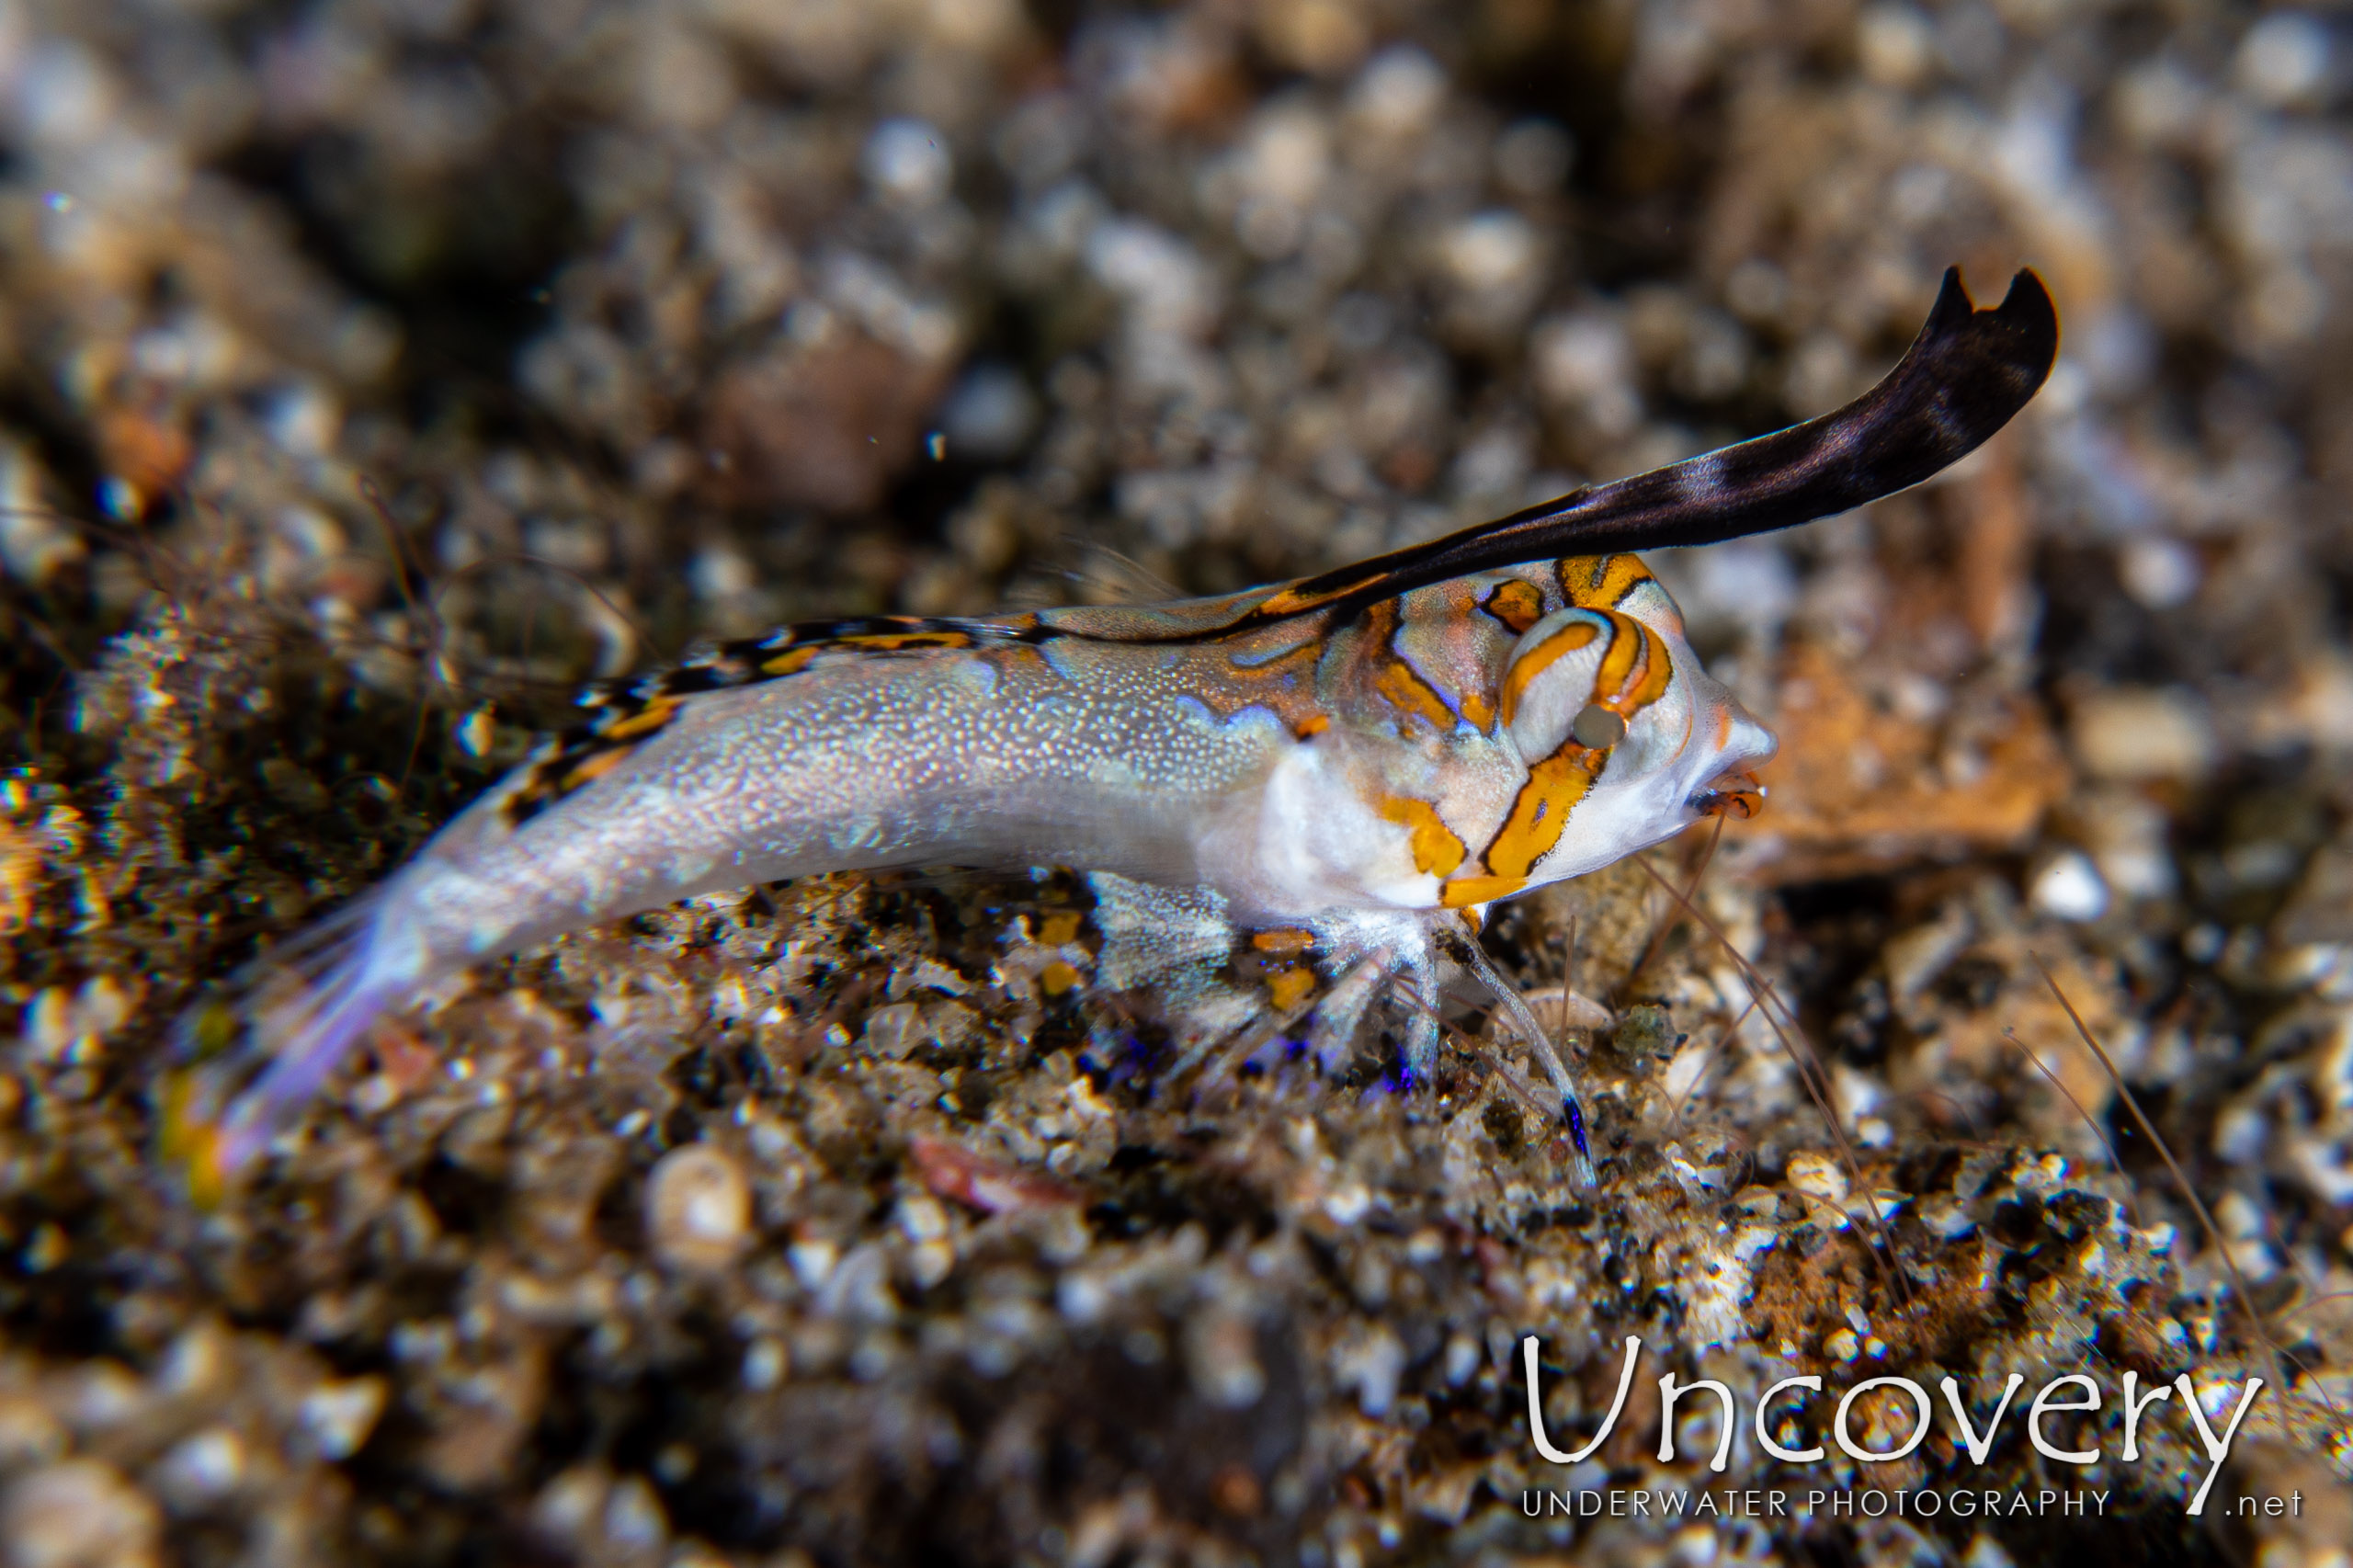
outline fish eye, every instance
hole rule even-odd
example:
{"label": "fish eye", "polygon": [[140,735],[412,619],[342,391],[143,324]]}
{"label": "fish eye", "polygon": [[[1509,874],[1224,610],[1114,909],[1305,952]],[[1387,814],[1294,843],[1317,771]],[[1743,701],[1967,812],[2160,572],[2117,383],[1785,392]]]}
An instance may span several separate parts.
{"label": "fish eye", "polygon": [[1604,750],[1616,746],[1624,738],[1628,729],[1626,718],[1612,710],[1597,703],[1590,703],[1579,711],[1571,726],[1571,733],[1579,744],[1592,749]]}
{"label": "fish eye", "polygon": [[1688,728],[1688,702],[1672,637],[1630,615],[1573,607],[1546,617],[1525,631],[1515,649],[1502,689],[1506,722],[1523,756],[1532,760],[1552,755],[1564,745],[1607,756],[1609,778],[1618,784],[1646,776],[1673,758]]}

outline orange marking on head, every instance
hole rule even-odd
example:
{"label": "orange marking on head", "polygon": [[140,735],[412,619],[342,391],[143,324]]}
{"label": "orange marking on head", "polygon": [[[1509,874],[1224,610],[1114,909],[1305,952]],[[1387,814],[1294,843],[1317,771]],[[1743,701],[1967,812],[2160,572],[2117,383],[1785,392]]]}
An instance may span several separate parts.
{"label": "orange marking on head", "polygon": [[1606,556],[1564,558],[1556,563],[1556,575],[1571,603],[1583,608],[1615,609],[1632,590],[1654,578],[1639,557],[1629,553]]}
{"label": "orange marking on head", "polygon": [[1639,628],[1643,648],[1643,675],[1634,690],[1625,698],[1620,712],[1629,718],[1663,699],[1672,678],[1672,660],[1662,639],[1649,626],[1635,622]]}
{"label": "orange marking on head", "polygon": [[1496,585],[1480,606],[1517,634],[1523,634],[1544,615],[1543,595],[1535,585],[1520,579],[1511,579]]}
{"label": "orange marking on head", "polygon": [[1673,663],[1663,638],[1646,624],[1638,623],[1643,649],[1641,678],[1624,699],[1629,716],[1663,699],[1672,679]]}
{"label": "orange marking on head", "polygon": [[1572,811],[1592,785],[1596,770],[1588,762],[1598,755],[1573,745],[1534,763],[1504,823],[1487,847],[1483,861],[1489,871],[1501,878],[1524,882],[1535,865],[1558,844]]}
{"label": "orange marking on head", "polygon": [[1418,715],[1441,730],[1451,730],[1457,722],[1456,716],[1440,697],[1421,676],[1402,660],[1391,655],[1384,659],[1374,683],[1376,690],[1400,710]]}
{"label": "orange marking on head", "polygon": [[1439,891],[1441,906],[1452,909],[1463,909],[1509,897],[1520,892],[1526,885],[1524,879],[1506,876],[1472,876],[1446,882]]}
{"label": "orange marking on head", "polygon": [[1263,953],[1284,955],[1297,955],[1312,949],[1315,939],[1311,932],[1296,928],[1279,928],[1255,932],[1250,938],[1252,949]]}
{"label": "orange marking on head", "polygon": [[1367,615],[1365,636],[1368,642],[1379,649],[1372,684],[1376,691],[1401,712],[1419,716],[1442,732],[1454,729],[1458,718],[1443,699],[1395,650],[1393,641],[1402,621],[1402,601],[1391,598],[1373,606]]}
{"label": "orange marking on head", "polygon": [[1445,878],[1458,869],[1467,858],[1467,847],[1462,839],[1449,829],[1430,803],[1408,797],[1383,797],[1376,806],[1383,819],[1404,825],[1409,830],[1411,847],[1417,870]]}
{"label": "orange marking on head", "polygon": [[[1534,763],[1505,821],[1482,855],[1482,865],[1498,877],[1523,881],[1559,843],[1570,814],[1607,764],[1609,750],[1588,748],[1571,738],[1552,755]],[[1597,610],[1608,619],[1612,636],[1596,672],[1591,700],[1627,720],[1663,698],[1672,678],[1672,663],[1664,642],[1648,627],[1618,610]],[[1516,662],[1506,677],[1503,693],[1506,722],[1509,722],[1530,682],[1572,647],[1587,646],[1600,631],[1590,620],[1574,620]],[[1563,562],[1564,579],[1573,562]],[[1567,633],[1583,632],[1570,643]]]}
{"label": "orange marking on head", "polygon": [[1595,677],[1591,699],[1594,702],[1615,709],[1631,683],[1638,663],[1648,651],[1643,629],[1634,621],[1613,609],[1599,612],[1608,617],[1615,633],[1610,645],[1602,657]]}
{"label": "orange marking on head", "polygon": [[1630,721],[1634,715],[1663,698],[1672,676],[1672,664],[1664,643],[1647,626],[1616,610],[1603,610],[1618,633],[1597,669],[1591,700]]}
{"label": "orange marking on head", "polygon": [[1591,643],[1600,633],[1600,629],[1586,619],[1570,620],[1515,661],[1506,673],[1501,690],[1500,714],[1505,724],[1511,723],[1529,686],[1559,659]]}
{"label": "orange marking on head", "polygon": [[1316,713],[1301,720],[1294,728],[1294,734],[1301,740],[1310,739],[1324,733],[1331,727],[1332,721],[1328,714]]}

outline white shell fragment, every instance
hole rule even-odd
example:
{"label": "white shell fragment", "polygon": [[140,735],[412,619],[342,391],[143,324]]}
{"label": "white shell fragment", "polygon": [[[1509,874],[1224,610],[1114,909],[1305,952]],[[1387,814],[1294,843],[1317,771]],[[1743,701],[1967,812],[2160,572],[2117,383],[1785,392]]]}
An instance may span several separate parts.
{"label": "white shell fragment", "polygon": [[751,1195],[747,1180],[735,1159],[710,1144],[697,1143],[672,1151],[656,1164],[648,1181],[646,1210],[650,1244],[664,1262],[688,1272],[707,1272],[727,1267],[742,1255],[751,1239]]}
{"label": "white shell fragment", "polygon": [[2029,890],[2029,901],[2037,911],[2056,919],[2075,923],[2094,922],[2107,913],[2110,903],[2110,892],[2090,858],[2078,850],[2068,849],[2052,857],[2033,874]]}

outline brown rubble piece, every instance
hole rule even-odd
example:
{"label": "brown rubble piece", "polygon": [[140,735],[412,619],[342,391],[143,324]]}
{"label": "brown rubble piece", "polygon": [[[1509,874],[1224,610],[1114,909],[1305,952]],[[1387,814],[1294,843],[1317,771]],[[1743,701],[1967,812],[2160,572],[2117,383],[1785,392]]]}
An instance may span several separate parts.
{"label": "brown rubble piece", "polygon": [[1873,696],[1861,677],[1867,665],[1810,642],[1792,646],[1779,673],[1776,725],[1782,750],[1760,773],[1769,790],[1767,810],[1752,823],[1733,824],[1725,833],[1744,869],[1774,881],[1819,881],[2024,846],[2069,784],[2066,762],[2037,701],[2027,696],[1997,692],[1934,722],[1906,716]]}
{"label": "brown rubble piece", "polygon": [[883,345],[842,328],[826,343],[798,351],[789,350],[728,368],[713,384],[702,434],[709,453],[710,490],[732,506],[806,506],[835,514],[868,512],[881,501],[892,479],[916,456],[923,425],[944,384],[944,368],[916,362]]}

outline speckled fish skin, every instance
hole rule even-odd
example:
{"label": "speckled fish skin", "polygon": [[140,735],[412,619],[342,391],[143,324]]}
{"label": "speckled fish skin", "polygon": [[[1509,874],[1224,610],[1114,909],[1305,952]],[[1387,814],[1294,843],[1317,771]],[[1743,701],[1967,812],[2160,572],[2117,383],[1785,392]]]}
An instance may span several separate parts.
{"label": "speckled fish skin", "polygon": [[[1431,995],[1438,959],[1484,965],[1462,933],[1488,903],[1597,868],[1677,834],[1709,811],[1753,811],[1760,795],[1744,771],[1772,754],[1773,738],[1701,669],[1665,589],[1632,553],[1541,555],[1540,545],[1594,538],[1666,544],[1800,521],[1916,482],[1981,443],[2039,388],[2056,347],[2056,319],[2040,282],[2022,273],[1997,311],[1974,311],[1951,273],[1927,328],[1886,382],[1825,418],[1318,578],[1158,607],[1073,608],[967,620],[886,618],[793,628],[708,649],[672,670],[588,694],[589,717],[459,816],[408,865],[330,926],[292,999],[256,1006],[244,1048],[205,1061],[170,1090],[167,1142],[213,1189],[253,1159],[378,1017],[449,972],[563,933],[703,892],[822,871],[949,863],[992,869],[1062,864],[1152,884],[1205,889],[1244,926],[1301,928],[1358,1011],[1374,971]],[[1586,1178],[1582,1116],[1558,1059],[1550,1070]],[[1427,1006],[1404,1049],[1409,1070],[1427,1070],[1438,1041]],[[201,1020],[182,1037],[201,1056]]]}
{"label": "speckled fish skin", "polygon": [[[1771,737],[1699,667],[1668,597],[1632,557],[1600,563],[1628,609],[1576,613],[1558,579],[1596,575],[1586,563],[1477,577],[1407,594],[1336,637],[1282,623],[1229,643],[1153,647],[1069,637],[990,645],[1024,621],[956,621],[972,647],[823,653],[788,679],[698,695],[618,766],[519,824],[511,819],[521,775],[463,813],[385,888],[376,921],[412,981],[590,924],[707,892],[822,871],[949,862],[995,868],[1068,864],[1165,884],[1212,886],[1242,917],[1272,925],[1349,910],[1459,908],[1593,869],[1688,826],[1710,781],[1769,756]],[[1473,852],[1494,847],[1535,763],[1560,751],[1568,723],[1589,701],[1609,647],[1622,636],[1669,665],[1657,694],[1633,709],[1620,756],[1546,849],[1515,877],[1497,876]],[[1554,621],[1589,632],[1584,646],[1549,665],[1507,722],[1506,687],[1521,642],[1542,653]],[[1508,583],[1546,613],[1525,633],[1478,607]]]}

